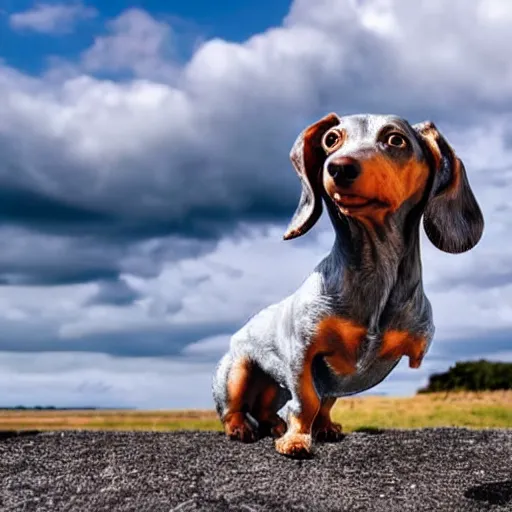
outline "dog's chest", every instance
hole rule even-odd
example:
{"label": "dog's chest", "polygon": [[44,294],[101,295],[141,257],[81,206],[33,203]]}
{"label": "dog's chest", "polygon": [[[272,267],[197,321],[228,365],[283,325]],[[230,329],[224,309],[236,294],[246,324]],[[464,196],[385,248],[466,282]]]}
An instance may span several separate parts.
{"label": "dog's chest", "polygon": [[345,375],[337,373],[327,366],[323,360],[319,359],[315,363],[313,367],[315,386],[320,396],[327,397],[340,397],[362,392],[372,388],[384,380],[398,364],[400,360],[395,360],[377,359],[367,366],[360,367],[355,373],[349,375]]}
{"label": "dog's chest", "polygon": [[392,353],[382,353],[386,346],[385,343],[386,337],[382,335],[370,334],[366,332],[361,336],[356,336],[351,339],[347,337],[347,332],[339,333],[332,331],[328,333],[329,339],[326,345],[321,339],[316,342],[326,346],[329,352],[316,359],[313,364],[313,370],[316,388],[322,396],[342,396],[361,392],[373,387],[386,378],[399,362],[403,354],[400,349]]}
{"label": "dog's chest", "polygon": [[371,388],[383,380],[393,369],[403,357],[407,357],[411,368],[419,368],[430,343],[430,337],[423,335],[415,328],[396,328],[391,326],[381,329],[375,325],[364,325],[349,317],[335,314],[323,318],[317,325],[316,334],[312,342],[320,356],[315,363],[316,381],[323,394],[338,396],[362,391]]}

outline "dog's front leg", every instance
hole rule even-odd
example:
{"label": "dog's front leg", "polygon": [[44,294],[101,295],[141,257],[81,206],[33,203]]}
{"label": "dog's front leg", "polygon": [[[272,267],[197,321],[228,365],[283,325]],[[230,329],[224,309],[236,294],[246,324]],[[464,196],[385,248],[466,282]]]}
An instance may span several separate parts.
{"label": "dog's front leg", "polygon": [[282,454],[292,457],[306,457],[310,455],[312,444],[312,429],[314,421],[321,407],[321,402],[314,385],[312,370],[312,358],[306,357],[298,374],[292,392],[292,403],[291,410],[288,417],[288,428],[284,436],[276,440],[275,445],[277,451]]}
{"label": "dog's front leg", "polygon": [[331,411],[336,401],[336,397],[328,397],[322,399],[321,407],[316,417],[313,427],[313,434],[315,441],[326,442],[335,442],[341,440],[343,437],[341,424],[333,422],[331,418]]}
{"label": "dog's front leg", "polygon": [[[323,356],[326,363],[334,372],[340,375],[352,375],[356,370],[358,348],[367,332],[366,328],[346,319],[332,316],[323,319],[317,326],[315,335],[309,344],[298,370],[293,372],[293,385],[289,386],[292,396],[292,409],[288,419],[288,429],[285,435],[276,442],[276,450],[283,454],[297,457],[310,455],[311,451],[313,424],[322,406],[321,400],[315,388],[312,368],[314,359],[318,356]],[[327,429],[330,437],[340,438],[341,426],[331,423],[329,415],[334,401],[326,400],[324,404],[324,415],[319,417],[319,423],[320,429]]]}

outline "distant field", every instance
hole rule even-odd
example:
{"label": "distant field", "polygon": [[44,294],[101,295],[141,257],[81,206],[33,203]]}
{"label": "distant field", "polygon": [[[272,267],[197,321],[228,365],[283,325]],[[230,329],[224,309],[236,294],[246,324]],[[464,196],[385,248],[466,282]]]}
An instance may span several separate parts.
{"label": "distant field", "polygon": [[[342,424],[346,432],[362,429],[385,428],[415,428],[445,426],[452,426],[482,428],[512,428],[512,391],[498,391],[500,392],[423,394],[405,398],[375,397],[360,397],[339,399],[334,410],[334,418]],[[214,411],[89,411],[0,411],[0,430],[51,430],[74,429],[127,430],[219,430],[221,426]]]}

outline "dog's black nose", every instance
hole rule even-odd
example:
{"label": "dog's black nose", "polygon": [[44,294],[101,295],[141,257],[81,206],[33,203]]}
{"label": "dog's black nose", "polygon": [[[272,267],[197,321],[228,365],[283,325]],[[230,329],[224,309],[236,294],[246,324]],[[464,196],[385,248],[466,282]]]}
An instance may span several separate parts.
{"label": "dog's black nose", "polygon": [[344,157],[331,162],[327,165],[327,170],[329,174],[333,179],[337,185],[344,186],[350,185],[359,175],[361,171],[361,167],[357,161],[348,157]]}

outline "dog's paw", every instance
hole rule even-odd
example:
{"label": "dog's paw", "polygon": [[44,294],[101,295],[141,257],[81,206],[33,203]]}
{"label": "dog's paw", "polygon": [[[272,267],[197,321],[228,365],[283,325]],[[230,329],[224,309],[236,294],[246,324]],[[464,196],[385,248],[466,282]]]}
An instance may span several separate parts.
{"label": "dog's paw", "polygon": [[259,438],[255,428],[247,419],[243,413],[237,413],[228,418],[224,423],[225,433],[230,440],[243,442],[246,443],[250,443],[254,442]]}
{"label": "dog's paw", "polygon": [[275,447],[278,452],[289,457],[298,458],[307,458],[311,456],[312,438],[310,434],[300,434],[286,433],[285,435],[275,441]]}
{"label": "dog's paw", "polygon": [[342,427],[340,424],[331,422],[314,429],[314,436],[316,441],[321,442],[336,442],[340,441],[344,438],[344,434],[342,432]]}

